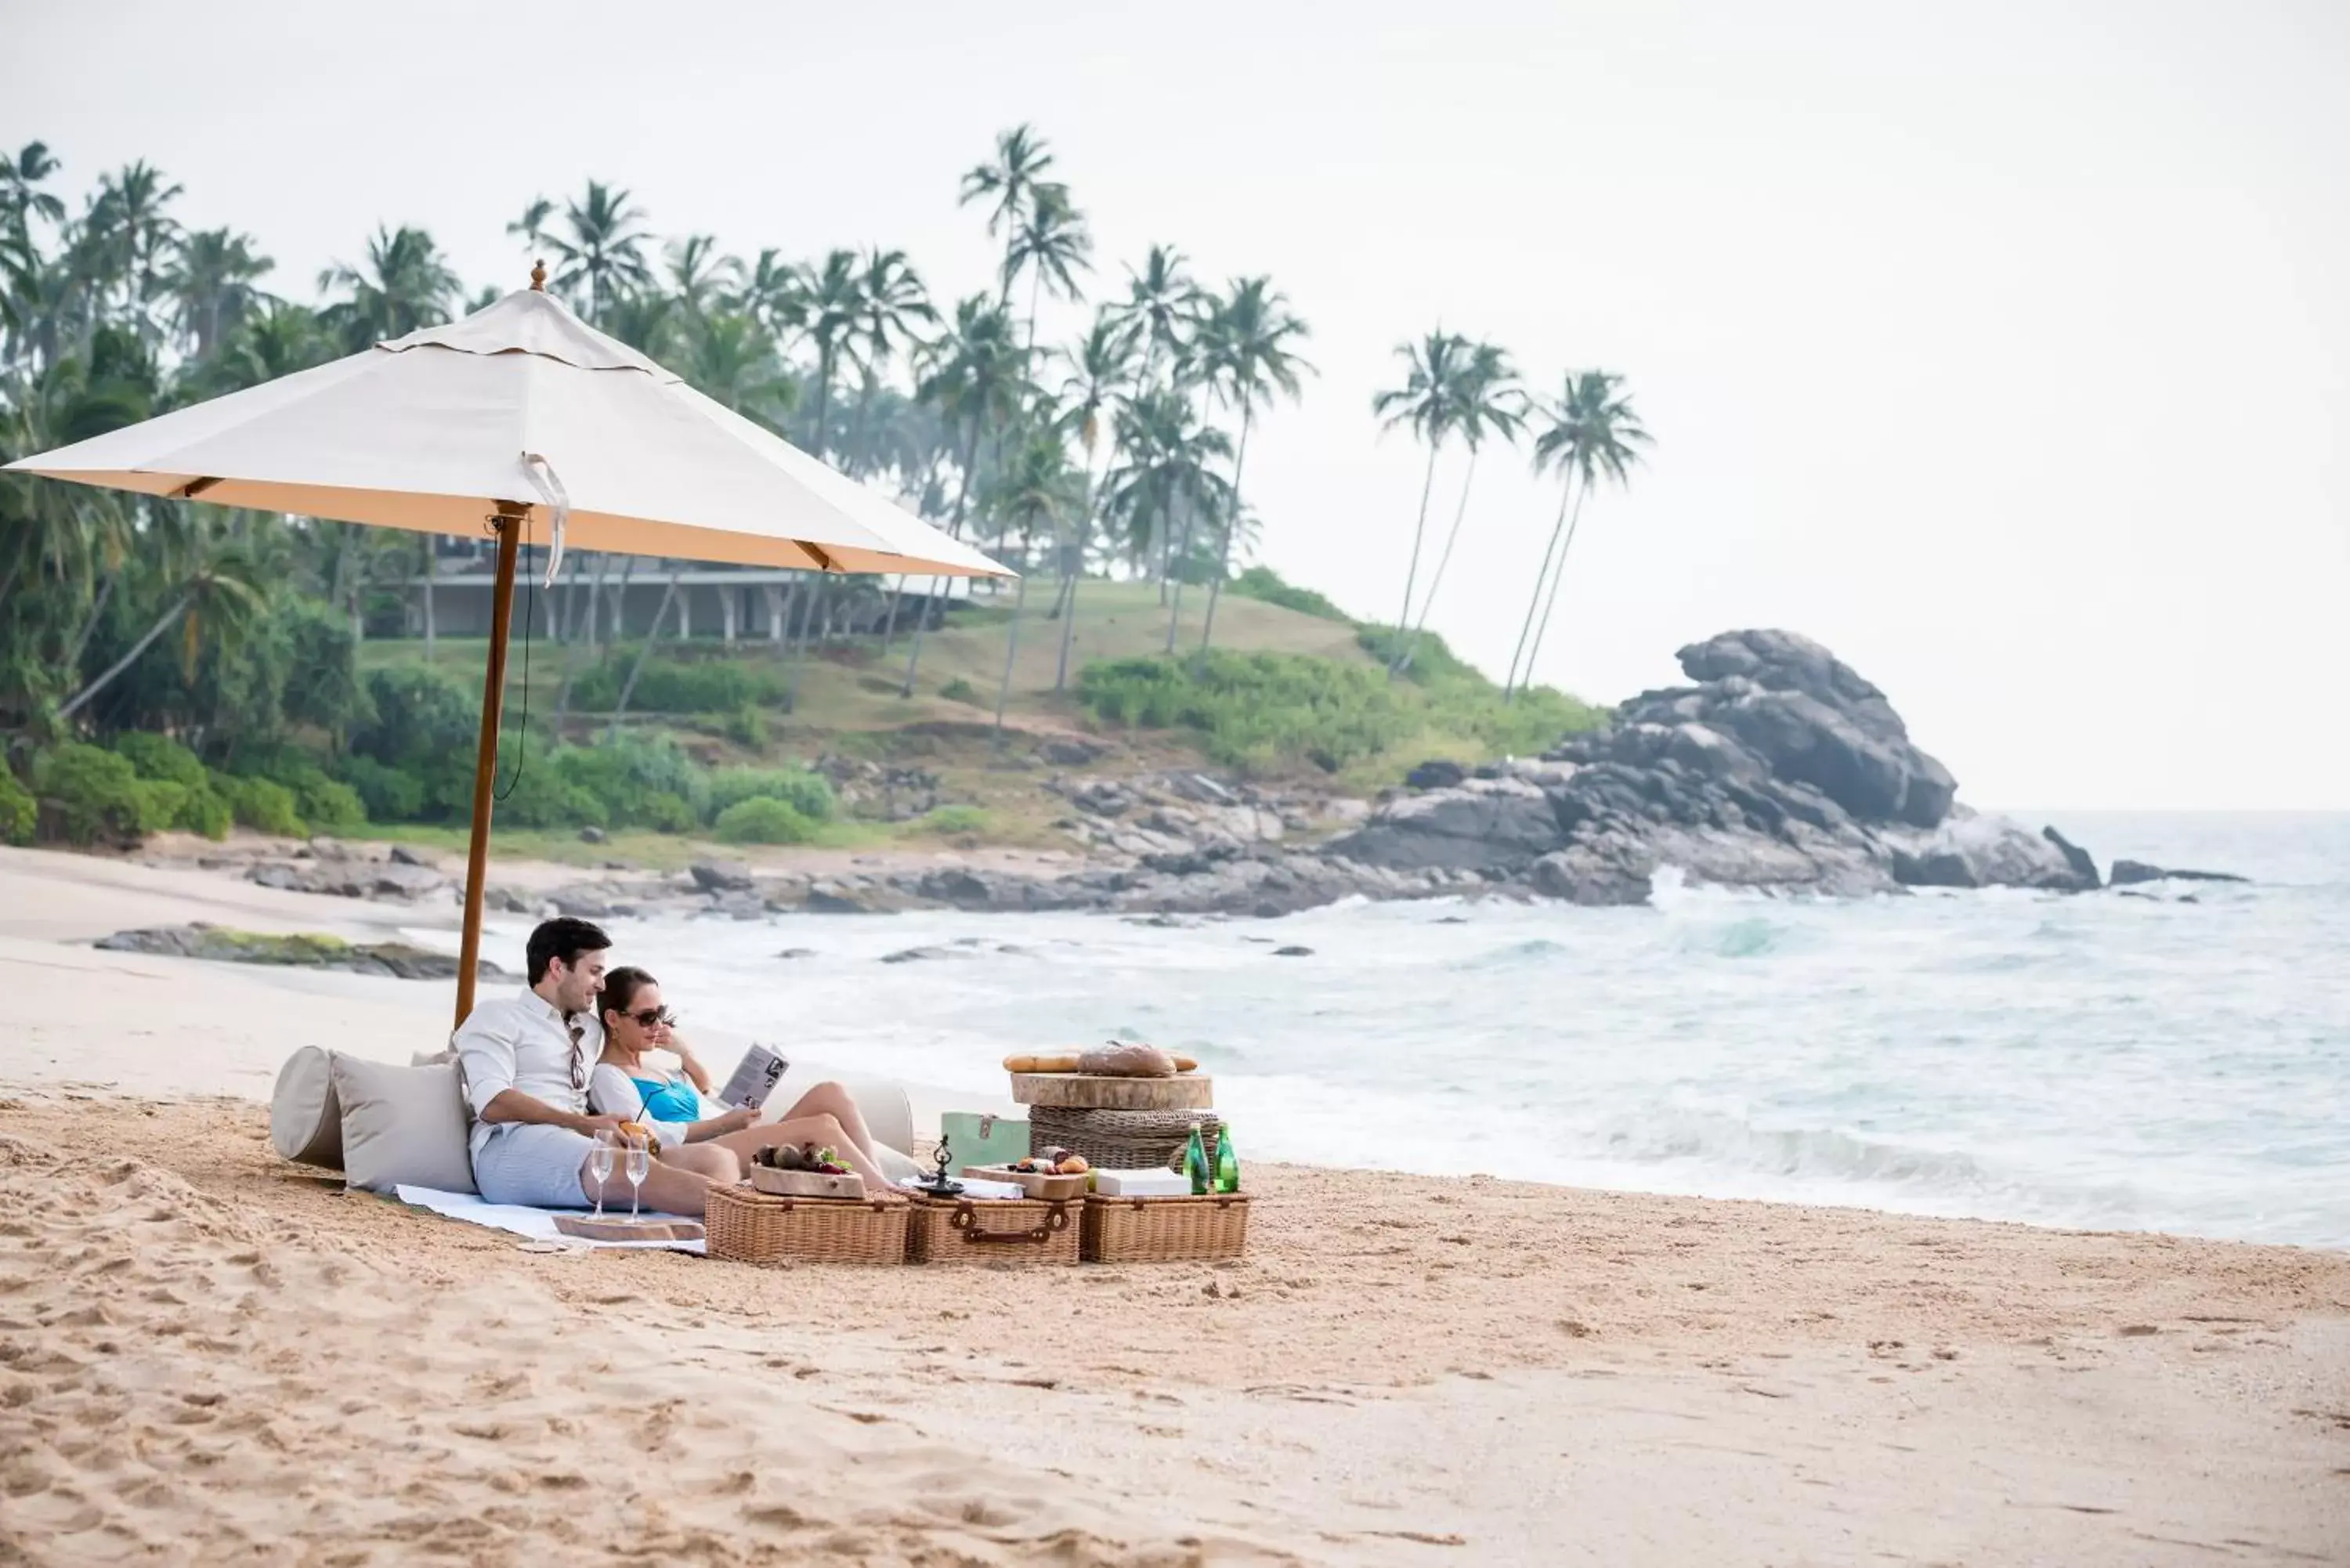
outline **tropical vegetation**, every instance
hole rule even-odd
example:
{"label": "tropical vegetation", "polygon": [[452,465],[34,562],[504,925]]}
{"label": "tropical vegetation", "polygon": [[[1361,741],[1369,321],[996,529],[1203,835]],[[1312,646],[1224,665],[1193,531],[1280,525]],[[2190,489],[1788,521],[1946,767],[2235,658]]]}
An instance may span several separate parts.
{"label": "tropical vegetation", "polygon": [[[709,396],[868,483],[1016,569],[993,691],[957,676],[948,688],[1002,723],[1027,618],[1057,623],[1055,688],[1102,722],[1183,726],[1235,764],[1349,766],[1410,740],[1436,701],[1476,733],[1512,740],[1580,711],[1555,693],[1524,693],[1523,722],[1505,714],[1522,671],[1498,691],[1444,653],[1426,624],[1462,526],[1480,448],[1534,431],[1536,464],[1565,481],[1520,646],[1531,670],[1588,491],[1626,478],[1647,438],[1617,376],[1578,372],[1555,401],[1530,397],[1503,351],[1439,332],[1409,349],[1407,385],[1377,405],[1430,448],[1401,613],[1393,628],[1362,628],[1398,690],[1368,695],[1358,667],[1315,672],[1311,656],[1225,655],[1215,647],[1220,603],[1231,593],[1347,621],[1336,606],[1251,564],[1264,526],[1245,494],[1250,447],[1268,411],[1305,393],[1309,325],[1269,276],[1201,282],[1177,246],[1153,245],[1113,283],[1047,140],[1024,125],[1003,132],[958,190],[998,247],[991,275],[969,294],[940,294],[902,249],[733,252],[709,234],[660,236],[639,192],[593,179],[576,196],[535,196],[508,227],[523,265],[544,261],[550,288],[586,319],[674,369]],[[461,823],[468,813],[476,693],[436,667],[444,559],[473,546],[324,520],[164,501],[7,474],[0,483],[0,837],[122,838],[160,828],[343,831],[374,822]],[[58,156],[40,141],[0,156],[0,462],[303,370],[484,305],[424,227],[385,224],[307,280],[286,279],[254,234],[184,223],[182,187],[151,163],[132,162],[69,196]],[[651,631],[629,645],[604,618],[605,592],[568,593],[545,620],[559,662],[552,712],[515,721],[501,751],[502,821],[715,832],[752,843],[806,836],[834,812],[825,781],[798,769],[705,769],[669,737],[624,725],[630,711],[713,715],[741,751],[761,753],[773,712],[795,711],[810,660],[858,635],[902,665],[895,689],[910,698],[948,602],[940,582],[805,577],[774,608],[787,657],[761,668],[664,658],[684,564],[572,552],[569,584],[624,589],[637,573],[664,587]],[[1082,586],[1118,576],[1154,587],[1165,620],[1160,660],[1071,669]],[[1458,446],[1470,466],[1426,592],[1414,603],[1438,458]],[[367,669],[363,644],[421,634],[423,663]],[[1053,341],[1041,317],[1047,303],[1087,306],[1073,341]],[[1178,648],[1187,589],[1207,595],[1196,647]]]}

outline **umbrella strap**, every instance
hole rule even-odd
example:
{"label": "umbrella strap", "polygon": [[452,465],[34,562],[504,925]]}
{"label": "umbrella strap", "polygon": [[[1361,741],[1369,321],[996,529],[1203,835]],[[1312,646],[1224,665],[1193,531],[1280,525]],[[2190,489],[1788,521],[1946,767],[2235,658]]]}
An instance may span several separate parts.
{"label": "umbrella strap", "polygon": [[551,462],[541,454],[527,452],[522,454],[523,472],[550,512],[549,551],[544,586],[552,592],[562,560],[565,547],[565,532],[570,507],[567,493]]}

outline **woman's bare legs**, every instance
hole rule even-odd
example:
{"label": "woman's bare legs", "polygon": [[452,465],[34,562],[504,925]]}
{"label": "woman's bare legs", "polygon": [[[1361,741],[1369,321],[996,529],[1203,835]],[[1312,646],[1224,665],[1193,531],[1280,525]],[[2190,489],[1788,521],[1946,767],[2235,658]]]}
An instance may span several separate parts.
{"label": "woman's bare legs", "polygon": [[824,1081],[814,1085],[779,1118],[778,1122],[828,1115],[839,1123],[849,1143],[870,1158],[874,1152],[875,1141],[850,1093],[837,1081]]}
{"label": "woman's bare legs", "polygon": [[887,1189],[891,1183],[869,1155],[854,1142],[840,1121],[831,1114],[792,1118],[757,1126],[706,1140],[691,1147],[718,1147],[749,1165],[760,1148],[785,1143],[798,1145],[812,1143],[833,1147],[841,1161],[873,1186]]}
{"label": "woman's bare legs", "polygon": [[664,1147],[656,1156],[657,1160],[681,1169],[693,1171],[714,1182],[731,1185],[740,1180],[743,1173],[741,1161],[735,1153],[709,1140]]}

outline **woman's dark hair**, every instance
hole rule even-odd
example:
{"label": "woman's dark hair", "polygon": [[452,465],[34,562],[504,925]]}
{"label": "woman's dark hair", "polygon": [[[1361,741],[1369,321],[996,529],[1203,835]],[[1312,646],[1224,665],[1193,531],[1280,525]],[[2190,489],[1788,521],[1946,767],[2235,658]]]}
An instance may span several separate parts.
{"label": "woman's dark hair", "polygon": [[577,963],[581,954],[608,950],[612,942],[602,928],[584,919],[566,917],[546,920],[534,929],[528,940],[526,950],[528,984],[535,986],[544,979],[553,960],[560,959],[569,966]]}
{"label": "woman's dark hair", "polygon": [[658,983],[657,979],[643,968],[623,966],[608,971],[597,999],[597,1020],[603,1024],[611,1012],[627,1012],[637,992],[646,985]]}

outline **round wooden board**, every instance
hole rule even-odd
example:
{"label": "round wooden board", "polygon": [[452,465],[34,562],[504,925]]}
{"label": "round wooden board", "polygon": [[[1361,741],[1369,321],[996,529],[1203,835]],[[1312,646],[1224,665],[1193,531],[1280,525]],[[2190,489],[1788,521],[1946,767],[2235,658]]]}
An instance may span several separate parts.
{"label": "round wooden board", "polygon": [[1204,1109],[1212,1107],[1212,1080],[1207,1075],[1193,1073],[1165,1078],[1130,1077],[1092,1075],[1013,1073],[1012,1099],[1020,1104],[1057,1108],[1137,1110],[1174,1110]]}

